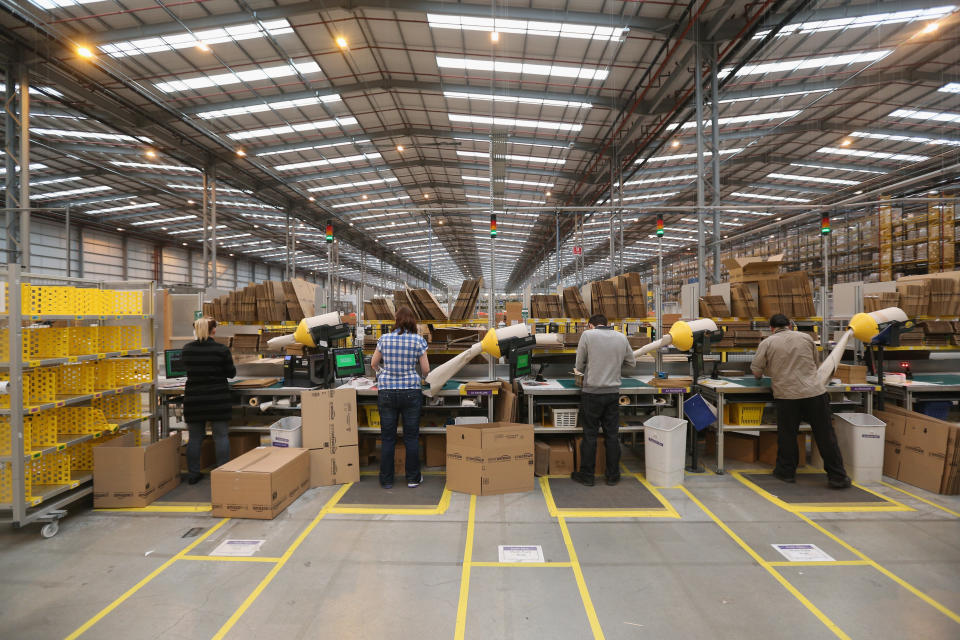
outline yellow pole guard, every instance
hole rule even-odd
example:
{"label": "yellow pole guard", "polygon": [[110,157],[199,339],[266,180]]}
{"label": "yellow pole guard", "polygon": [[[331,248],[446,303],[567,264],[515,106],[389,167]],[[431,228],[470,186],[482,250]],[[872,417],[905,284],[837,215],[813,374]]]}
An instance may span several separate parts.
{"label": "yellow pole guard", "polygon": [[870,315],[866,313],[858,313],[852,317],[848,327],[854,332],[854,336],[860,341],[864,343],[869,343],[879,332],[878,322]]}
{"label": "yellow pole guard", "polygon": [[481,342],[482,351],[489,354],[493,357],[498,359],[501,357],[501,353],[499,345],[499,341],[495,329],[491,327],[485,335]]}

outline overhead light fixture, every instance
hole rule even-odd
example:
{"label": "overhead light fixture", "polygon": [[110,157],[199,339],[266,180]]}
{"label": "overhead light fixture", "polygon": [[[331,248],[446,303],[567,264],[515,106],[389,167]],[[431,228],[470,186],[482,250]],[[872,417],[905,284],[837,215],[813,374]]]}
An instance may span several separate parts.
{"label": "overhead light fixture", "polygon": [[[939,18],[949,14],[957,8],[953,5],[946,5],[933,8],[879,13],[860,16],[822,20],[788,24],[782,27],[776,35],[780,37],[799,33],[804,35],[815,33],[844,30],[910,22],[918,20]],[[758,39],[765,37],[770,31],[765,30],[756,33],[753,38]]]}
{"label": "overhead light fixture", "polygon": [[116,42],[99,45],[99,49],[114,58],[167,52],[194,47],[204,52],[210,52],[210,44],[216,44],[241,41],[269,36],[275,36],[293,33],[293,29],[286,18],[268,21],[259,21],[252,23],[230,25],[225,27],[208,29],[191,32],[177,33],[133,40]]}
{"label": "overhead light fixture", "polygon": [[154,158],[157,156],[156,151],[152,149],[148,149],[144,152],[147,157]]}
{"label": "overhead light fixture", "polygon": [[402,152],[406,149],[405,148],[402,144],[398,144],[396,147],[397,152]]}
{"label": "overhead light fixture", "polygon": [[195,204],[195,201],[191,199],[188,199],[187,202],[188,205],[192,205]]}
{"label": "overhead light fixture", "polygon": [[116,231],[121,232],[123,231],[123,228],[119,227],[118,228],[117,226]]}
{"label": "overhead light fixture", "polygon": [[552,192],[548,190],[548,191],[545,192],[545,196],[548,197],[550,197],[552,194]]}
{"label": "overhead light fixture", "polygon": [[[779,119],[786,119],[791,118],[799,114],[802,110],[785,110],[787,111],[771,112],[718,118],[718,125],[737,124],[744,124]],[[696,127],[696,121],[682,123],[680,128],[684,129]],[[711,120],[704,120],[704,128],[711,126]]]}
{"label": "overhead light fixture", "polygon": [[848,138],[847,138],[843,140],[842,139],[841,146],[846,147],[851,145],[852,144],[852,140]]}
{"label": "overhead light fixture", "polygon": [[152,139],[142,136],[135,137],[122,134],[104,133],[100,132],[63,129],[37,128],[30,127],[30,133],[42,136],[69,137],[73,137],[81,139],[92,139],[105,141],[124,142],[147,143],[152,143]]}
{"label": "overhead light fixture", "polygon": [[[696,158],[698,153],[684,153],[682,154],[676,154],[652,157],[646,160],[648,163],[657,162],[666,162],[674,160],[678,160]],[[732,148],[730,149],[724,149],[720,150],[720,156],[742,152],[745,148]],[[704,158],[708,158],[712,157],[712,151],[704,151],[703,154]],[[640,164],[643,159],[637,159],[634,164]]]}
{"label": "overhead light fixture", "polygon": [[244,149],[240,148],[237,148],[235,152],[238,157],[244,157],[247,155]]}
{"label": "overhead light fixture", "polygon": [[914,154],[902,154],[883,152],[868,151],[860,149],[822,147],[816,150],[820,153],[860,157],[886,160],[912,162],[918,162],[928,160],[928,157]]}
{"label": "overhead light fixture", "polygon": [[315,197],[313,196],[309,196],[308,199],[311,202],[315,202]]}
{"label": "overhead light fixture", "polygon": [[679,140],[675,139],[671,142],[671,147],[673,148],[677,148],[681,145],[680,144]]}
{"label": "overhead light fixture", "polygon": [[[566,160],[554,158],[547,158],[512,154],[505,154],[504,159],[520,162],[535,162],[540,163],[561,165],[565,164]],[[462,156],[482,158],[489,158],[489,153],[457,150],[457,154]]]}
{"label": "overhead light fixture", "polygon": [[367,198],[369,197],[365,194],[362,194],[362,196],[361,196],[363,200],[369,199]]}
{"label": "overhead light fixture", "polygon": [[429,199],[430,198],[430,194],[429,193],[425,193],[424,196],[425,199]]}
{"label": "overhead light fixture", "polygon": [[766,178],[771,178],[785,180],[803,181],[839,185],[856,185],[861,183],[858,181],[832,178],[828,178],[817,176],[808,176],[793,174],[786,174],[774,172],[767,174]]}
{"label": "overhead light fixture", "polygon": [[117,161],[110,161],[110,164],[121,167],[150,169],[157,170],[172,171],[195,172],[199,174],[200,170],[196,168],[182,165],[176,165],[160,164],[137,162]]}
{"label": "overhead light fixture", "polygon": [[341,36],[338,36],[335,41],[337,45],[340,49],[348,49],[348,43],[345,37]]}
{"label": "overhead light fixture", "polygon": [[527,36],[539,36],[582,39],[591,39],[609,41],[619,41],[630,29],[626,27],[614,27],[515,19],[491,18],[460,15],[450,15],[427,13],[428,27],[469,31],[486,31],[491,33],[491,40],[496,41],[492,34],[511,33]]}
{"label": "overhead light fixture", "polygon": [[87,59],[92,58],[94,54],[92,50],[85,46],[78,46],[77,50],[77,54],[81,57]]}
{"label": "overhead light fixture", "polygon": [[499,42],[499,32],[495,31],[491,31],[490,34],[490,38],[491,42],[495,43]]}
{"label": "overhead light fixture", "polygon": [[210,52],[211,50],[208,44],[202,40],[198,40],[196,43],[196,48],[203,52]]}
{"label": "overhead light fixture", "polygon": [[467,92],[443,91],[444,98],[453,99],[482,100],[502,103],[523,104],[528,104],[540,106],[548,106],[582,108],[591,108],[593,103],[581,101],[571,101],[518,96],[497,95],[493,95],[481,93]]}

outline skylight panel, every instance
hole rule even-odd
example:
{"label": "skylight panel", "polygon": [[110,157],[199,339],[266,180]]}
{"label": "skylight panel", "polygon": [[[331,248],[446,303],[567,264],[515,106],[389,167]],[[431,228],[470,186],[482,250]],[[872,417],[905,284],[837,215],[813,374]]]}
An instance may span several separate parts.
{"label": "skylight panel", "polygon": [[257,152],[254,155],[258,157],[263,157],[283,154],[300,152],[345,146],[358,145],[372,142],[368,139],[353,140],[355,141],[337,142],[324,144],[285,148],[276,150]]}
{"label": "skylight panel", "polygon": [[39,128],[31,128],[29,133],[41,136],[48,136],[99,140],[121,142],[142,142],[151,143],[152,139],[142,136],[137,137],[120,134],[97,132],[59,129]]}
{"label": "skylight panel", "polygon": [[[785,111],[773,112],[727,117],[722,117],[718,119],[718,125],[738,124],[791,118],[799,114],[802,110],[789,110]],[[681,125],[680,129],[696,128],[696,121],[691,122],[686,122]],[[712,121],[708,119],[704,121],[704,128],[712,126]]]}
{"label": "skylight panel", "polygon": [[868,158],[910,162],[918,162],[930,159],[925,156],[910,154],[902,154],[883,152],[870,151],[857,149],[829,147],[823,147],[817,150],[818,153]]}
{"label": "skylight panel", "polygon": [[748,101],[753,101],[767,99],[776,99],[799,95],[805,95],[818,93],[831,92],[835,89],[810,89],[808,90],[802,90],[745,97],[729,98],[717,100],[719,104],[725,104]]}
{"label": "skylight panel", "polygon": [[859,185],[859,181],[832,178],[828,178],[816,176],[807,176],[794,174],[770,173],[765,177],[786,180],[791,180],[805,182],[812,182],[837,185]]}
{"label": "skylight panel", "polygon": [[[845,66],[854,64],[875,62],[885,57],[891,53],[892,49],[847,54],[814,57],[745,65],[736,73],[737,77],[762,74],[784,72],[790,72],[807,69],[816,69],[834,66]],[[730,74],[730,69],[722,69],[717,75],[722,78]]]}
{"label": "skylight panel", "polygon": [[110,164],[121,167],[138,168],[153,169],[167,171],[176,171],[200,173],[200,170],[196,168],[182,165],[174,165],[138,162],[120,161],[110,161]]}
{"label": "skylight panel", "polygon": [[523,128],[546,129],[561,131],[569,131],[578,132],[582,129],[582,125],[573,123],[555,122],[497,117],[478,116],[448,113],[448,117],[451,122],[458,122]]}
{"label": "skylight panel", "polygon": [[113,189],[109,186],[101,185],[99,186],[89,187],[66,190],[50,192],[39,194],[31,194],[29,199],[33,200],[61,198],[76,195],[98,192]]}
{"label": "skylight panel", "polygon": [[839,171],[846,171],[867,173],[876,174],[885,174],[888,172],[882,170],[866,168],[840,167],[832,165],[815,163],[790,163],[790,166],[794,166]]}
{"label": "skylight panel", "polygon": [[[720,224],[724,226],[741,227],[745,225],[742,223],[732,222],[720,220]],[[682,221],[696,224],[699,221],[695,218],[681,218]]]}
{"label": "skylight panel", "polygon": [[620,41],[630,29],[626,27],[613,27],[551,22],[438,14],[427,13],[428,25],[432,28],[519,34],[527,36],[541,36],[609,41]]}
{"label": "skylight panel", "polygon": [[941,92],[956,93],[960,93],[960,82],[950,82],[937,90]]}
{"label": "skylight panel", "polygon": [[370,199],[332,205],[331,208],[341,208],[355,206],[359,206],[379,203],[392,202],[402,200],[410,200],[409,196],[405,195],[378,199]]}
{"label": "skylight panel", "polygon": [[276,211],[280,211],[281,209],[277,207],[257,202],[243,201],[239,200],[217,199],[217,205],[252,208]]}
{"label": "skylight panel", "polygon": [[286,171],[304,168],[347,163],[356,162],[364,160],[378,160],[382,157],[380,153],[374,152],[336,158],[315,160],[289,164],[278,165],[273,168],[279,171]]}
{"label": "skylight panel", "polygon": [[647,200],[665,198],[671,196],[677,195],[678,192],[660,192],[658,193],[642,194],[625,196],[621,199],[625,202],[641,200]]}
{"label": "skylight panel", "polygon": [[345,183],[308,188],[307,192],[323,192],[335,190],[341,190],[378,184],[384,184],[394,182],[398,182],[398,179],[394,177],[390,177],[386,178],[382,178]]}
{"label": "skylight panel", "polygon": [[[177,230],[168,232],[168,235],[175,235],[193,233],[202,233],[204,230],[202,226],[198,228],[186,229]],[[223,229],[227,228],[227,225],[216,225],[215,229]],[[209,225],[206,229],[211,230],[215,228]]]}
{"label": "skylight panel", "polygon": [[655,178],[646,178],[624,182],[624,186],[632,186],[646,184],[656,184],[666,182],[670,182],[694,180],[698,177],[694,174],[681,174],[681,175],[657,177]]}
{"label": "skylight panel", "polygon": [[318,121],[300,123],[292,125],[286,125],[239,132],[229,133],[228,137],[234,140],[241,140],[300,132],[313,131],[336,127],[345,127],[359,124],[357,119],[351,116]]}
{"label": "skylight panel", "polygon": [[960,123],[960,113],[941,112],[925,110],[899,109],[889,114],[889,117],[894,118],[911,119],[923,121],[929,121],[953,123]]}
{"label": "skylight panel", "polygon": [[[551,182],[542,182],[512,179],[506,179],[502,182],[506,184],[525,185],[543,188],[552,188],[555,184]],[[482,177],[461,175],[461,179],[467,181],[485,182],[489,183],[490,179],[489,177]]]}
{"label": "skylight panel", "polygon": [[[561,165],[565,164],[566,160],[560,159],[545,158],[521,155],[510,154],[506,154],[504,159],[520,162],[535,162],[549,164]],[[468,157],[489,158],[489,153],[457,150],[457,155]]]}
{"label": "skylight panel", "polygon": [[28,0],[33,4],[43,9],[48,10],[85,5],[103,1],[104,0]]}
{"label": "skylight panel", "polygon": [[552,106],[566,108],[588,109],[592,107],[592,103],[588,102],[547,99],[529,97],[513,96],[493,95],[481,93],[475,93],[444,91],[443,96],[449,99],[458,99],[491,101],[496,103],[509,104],[527,104],[541,106]]}
{"label": "skylight panel", "polygon": [[[30,163],[29,166],[31,172],[44,170],[50,168],[46,165],[41,163]],[[0,167],[0,175],[6,175],[6,167]],[[19,173],[19,164],[16,168],[16,173]]]}
{"label": "skylight panel", "polygon": [[272,79],[277,79],[292,76],[298,73],[305,74],[321,73],[320,66],[314,61],[289,65],[284,65],[211,75],[205,75],[179,80],[155,83],[156,88],[165,93],[169,93],[201,89],[216,86],[221,86]]}
{"label": "skylight panel", "polygon": [[[957,8],[953,5],[946,5],[932,8],[879,13],[869,15],[796,23],[786,25],[776,34],[778,37],[799,34],[803,35],[807,34],[860,28],[873,27],[890,24],[904,23],[922,20],[932,20],[940,18],[952,12]],[[753,39],[764,38],[771,30],[765,30],[757,33]]]}
{"label": "skylight panel", "polygon": [[53,178],[32,182],[30,182],[30,187],[40,186],[45,185],[52,184],[56,184],[81,180],[84,178],[81,176],[68,176],[70,177]]}
{"label": "skylight panel", "polygon": [[436,56],[438,67],[464,70],[485,71],[492,71],[496,73],[527,74],[593,80],[605,80],[608,74],[608,70],[585,67],[578,67],[558,65],[549,65],[526,63],[518,63],[499,60],[492,61],[484,59]]}
{"label": "skylight panel", "polygon": [[163,224],[193,219],[197,218],[197,216],[193,214],[178,216],[168,218],[139,221],[130,223],[130,226],[141,226],[153,224],[161,225]]}
{"label": "skylight panel", "polygon": [[960,146],[960,139],[934,138],[905,135],[884,134],[867,132],[853,132],[849,135],[853,137],[884,140],[891,141],[908,142],[926,144],[935,144],[951,146]]}
{"label": "skylight panel", "polygon": [[[681,154],[677,154],[652,157],[647,160],[648,163],[657,162],[666,162],[674,160],[697,158],[697,153],[683,153]],[[743,152],[744,148],[743,148],[720,149],[720,156],[727,155]],[[708,158],[712,157],[712,152],[706,150],[703,152],[704,158]],[[640,164],[643,160],[637,159],[634,164]]]}
{"label": "skylight panel", "polygon": [[756,199],[778,201],[800,203],[807,203],[811,201],[808,199],[764,194],[741,192],[734,192],[730,195],[751,199]]}
{"label": "skylight panel", "polygon": [[[202,185],[185,184],[179,183],[167,183],[166,187],[174,189],[198,192],[202,193],[203,189]],[[252,190],[244,190],[223,186],[217,183],[216,188],[216,193],[252,194]]]}
{"label": "skylight panel", "polygon": [[157,53],[189,48],[202,45],[206,46],[230,42],[235,42],[268,36],[277,36],[293,33],[293,29],[287,19],[279,19],[269,21],[232,25],[221,28],[216,28],[127,41],[123,41],[98,45],[98,49],[114,58]]}
{"label": "skylight panel", "polygon": [[132,204],[86,211],[86,214],[90,215],[112,213],[122,211],[129,211],[160,206],[160,204],[155,202],[142,203]]}
{"label": "skylight panel", "polygon": [[[534,200],[517,198],[507,197],[498,197],[495,199],[501,200],[505,202],[509,202],[525,204],[531,204],[540,205],[547,203],[543,200]],[[475,199],[481,199],[489,201],[490,199],[489,195],[483,195],[470,193],[466,193],[464,197]]]}
{"label": "skylight panel", "polygon": [[329,94],[292,100],[266,100],[262,103],[248,106],[206,110],[193,114],[202,119],[212,119],[226,117],[233,117],[271,111],[279,111],[294,108],[299,108],[340,101],[342,100],[340,94]]}

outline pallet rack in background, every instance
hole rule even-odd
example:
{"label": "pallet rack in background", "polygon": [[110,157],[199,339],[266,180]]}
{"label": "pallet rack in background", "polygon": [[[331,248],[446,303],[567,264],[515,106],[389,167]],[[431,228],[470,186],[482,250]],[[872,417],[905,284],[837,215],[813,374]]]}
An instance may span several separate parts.
{"label": "pallet rack in background", "polygon": [[[35,522],[46,523],[41,532],[45,538],[56,534],[67,505],[92,494],[92,448],[130,429],[141,435],[144,421],[149,421],[151,440],[157,432],[157,391],[155,289],[153,281],[109,282],[22,272],[19,264],[7,264],[0,289],[0,324],[5,324],[0,337],[0,375],[7,384],[6,393],[0,395],[0,522],[19,527]],[[142,394],[150,396],[145,410]]]}

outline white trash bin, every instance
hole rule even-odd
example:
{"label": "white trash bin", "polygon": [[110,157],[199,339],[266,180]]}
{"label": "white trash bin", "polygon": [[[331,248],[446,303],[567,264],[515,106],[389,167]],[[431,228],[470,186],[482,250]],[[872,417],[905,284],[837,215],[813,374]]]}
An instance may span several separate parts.
{"label": "white trash bin", "polygon": [[[833,417],[833,424],[847,475],[855,482],[860,483],[880,482],[882,478],[882,471],[884,452],[885,423],[874,415],[861,413],[835,413]],[[814,441],[812,448],[811,465],[818,469],[823,469],[823,461]]]}
{"label": "white trash bin", "polygon": [[644,422],[645,477],[653,486],[670,487],[683,484],[684,474],[687,421],[670,416],[654,416]]}
{"label": "white trash bin", "polygon": [[298,448],[302,447],[302,418],[299,416],[287,416],[270,425],[271,444],[275,447],[279,447]]}

